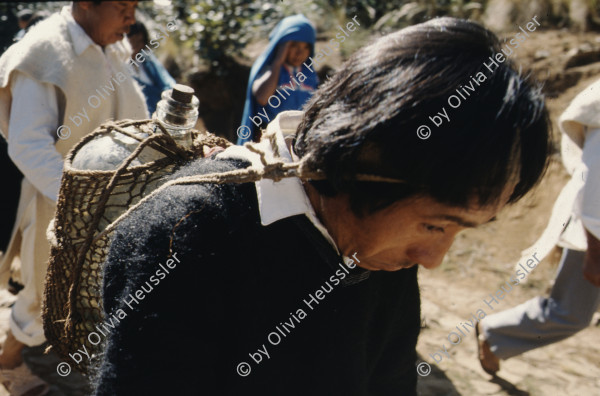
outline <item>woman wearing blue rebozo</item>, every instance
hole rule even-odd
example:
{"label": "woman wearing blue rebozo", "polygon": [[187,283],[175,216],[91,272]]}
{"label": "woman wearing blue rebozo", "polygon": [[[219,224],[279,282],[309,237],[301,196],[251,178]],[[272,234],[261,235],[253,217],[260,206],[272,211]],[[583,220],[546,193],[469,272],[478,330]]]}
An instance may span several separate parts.
{"label": "woman wearing blue rebozo", "polygon": [[[240,129],[238,130],[238,144],[243,144],[248,141],[257,141],[261,138],[259,126],[263,128],[281,112],[288,110],[300,110],[316,90],[318,79],[314,69],[307,67],[304,63],[310,57],[314,56],[314,46],[316,38],[316,32],[310,21],[303,15],[299,14],[287,17],[278,23],[269,36],[270,41],[268,46],[255,62],[250,72],[242,121]],[[243,129],[246,133],[239,133]]]}
{"label": "woman wearing blue rebozo", "polygon": [[[133,77],[139,85],[145,97],[149,114],[152,115],[155,111],[158,103],[161,99],[161,95],[163,91],[173,88],[176,82],[161,63],[154,55],[150,47],[150,37],[147,29],[142,22],[137,21],[130,27],[130,31],[127,36],[133,51],[131,57],[134,61],[137,54],[146,46],[148,53],[143,53],[144,61],[140,62],[139,66],[131,69]],[[158,39],[154,40],[154,44],[159,45]],[[157,46],[152,45],[152,48],[157,48]]]}

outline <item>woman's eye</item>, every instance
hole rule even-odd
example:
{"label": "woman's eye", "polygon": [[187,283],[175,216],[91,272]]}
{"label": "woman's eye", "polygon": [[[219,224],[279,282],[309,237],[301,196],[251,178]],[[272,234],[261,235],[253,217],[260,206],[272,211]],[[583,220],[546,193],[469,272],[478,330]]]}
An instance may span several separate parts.
{"label": "woman's eye", "polygon": [[425,229],[429,232],[437,232],[444,233],[445,231],[445,229],[444,228],[431,225],[427,224],[424,224]]}

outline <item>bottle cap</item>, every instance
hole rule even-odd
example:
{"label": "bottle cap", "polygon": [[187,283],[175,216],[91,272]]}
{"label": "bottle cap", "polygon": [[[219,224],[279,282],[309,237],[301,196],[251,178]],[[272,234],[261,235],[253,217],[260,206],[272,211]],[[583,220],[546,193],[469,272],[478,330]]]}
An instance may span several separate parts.
{"label": "bottle cap", "polygon": [[194,89],[188,86],[180,84],[175,84],[172,90],[171,96],[173,100],[184,103],[191,103],[194,93]]}

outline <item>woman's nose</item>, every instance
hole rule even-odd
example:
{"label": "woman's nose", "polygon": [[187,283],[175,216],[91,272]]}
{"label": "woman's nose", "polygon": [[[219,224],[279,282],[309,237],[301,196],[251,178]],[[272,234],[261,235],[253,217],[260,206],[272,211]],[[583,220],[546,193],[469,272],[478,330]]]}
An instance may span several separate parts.
{"label": "woman's nose", "polygon": [[408,250],[408,255],[410,259],[428,269],[434,269],[441,265],[444,257],[452,245],[455,236],[450,236],[445,238],[436,240],[436,243],[428,246],[419,246]]}
{"label": "woman's nose", "polygon": [[124,24],[129,25],[131,25],[135,23],[136,22],[135,15],[135,9],[130,9],[132,10],[127,10],[125,16],[125,20]]}

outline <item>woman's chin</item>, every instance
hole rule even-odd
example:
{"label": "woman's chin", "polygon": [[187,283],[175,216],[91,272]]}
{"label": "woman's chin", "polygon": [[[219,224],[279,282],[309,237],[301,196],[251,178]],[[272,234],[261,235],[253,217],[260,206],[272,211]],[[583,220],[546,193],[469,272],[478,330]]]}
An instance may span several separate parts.
{"label": "woman's chin", "polygon": [[417,263],[409,262],[394,263],[374,262],[368,262],[363,260],[361,263],[357,263],[356,265],[364,269],[372,271],[397,271],[403,269],[407,269],[417,265]]}

